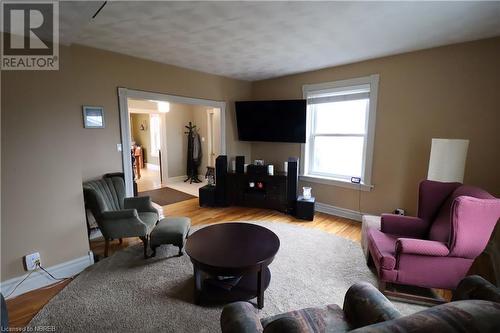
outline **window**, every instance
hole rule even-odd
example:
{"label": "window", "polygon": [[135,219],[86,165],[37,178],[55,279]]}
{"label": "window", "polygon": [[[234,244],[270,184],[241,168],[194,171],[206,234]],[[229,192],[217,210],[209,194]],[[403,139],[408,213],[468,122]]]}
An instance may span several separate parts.
{"label": "window", "polygon": [[[371,177],[371,166],[375,124],[376,102],[378,86],[378,75],[373,75],[368,77],[304,86],[304,96],[307,100],[307,138],[303,150],[303,172],[302,179],[310,181],[326,183],[343,186],[370,189]],[[351,183],[351,177],[361,177],[361,185]]]}
{"label": "window", "polygon": [[151,146],[151,156],[157,157],[159,156],[160,144],[160,115],[158,114],[151,114],[150,117],[150,124]]}

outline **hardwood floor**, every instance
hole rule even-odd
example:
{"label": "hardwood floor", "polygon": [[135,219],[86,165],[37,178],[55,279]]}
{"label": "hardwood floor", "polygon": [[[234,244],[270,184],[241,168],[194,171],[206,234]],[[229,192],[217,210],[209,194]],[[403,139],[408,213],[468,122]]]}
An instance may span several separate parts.
{"label": "hardwood floor", "polygon": [[38,312],[46,304],[60,291],[68,284],[72,281],[69,279],[51,285],[44,288],[37,289],[6,301],[9,317],[9,326],[12,328],[21,327],[25,327]]}
{"label": "hardwood floor", "polygon": [[[361,223],[347,219],[320,213],[316,213],[314,221],[302,221],[276,211],[262,209],[237,207],[215,208],[202,208],[198,206],[197,198],[162,207],[165,216],[185,216],[190,217],[193,225],[199,225],[237,221],[265,221],[291,223],[310,228],[316,228],[355,241],[359,242],[361,234]],[[25,327],[29,322],[45,304],[68,284],[70,279],[62,282],[18,296],[7,301],[11,327]],[[137,238],[129,238],[123,240],[121,245],[118,240],[112,242],[110,248],[110,255],[118,250],[142,242]],[[104,251],[104,241],[92,241],[90,247],[95,254],[103,257]]]}

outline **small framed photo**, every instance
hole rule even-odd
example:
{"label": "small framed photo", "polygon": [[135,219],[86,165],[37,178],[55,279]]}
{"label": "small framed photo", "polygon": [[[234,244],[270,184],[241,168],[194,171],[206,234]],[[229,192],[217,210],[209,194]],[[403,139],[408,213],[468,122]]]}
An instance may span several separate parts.
{"label": "small framed photo", "polygon": [[103,107],[93,106],[83,106],[83,115],[84,127],[87,128],[104,128],[105,126],[104,115],[104,111]]}

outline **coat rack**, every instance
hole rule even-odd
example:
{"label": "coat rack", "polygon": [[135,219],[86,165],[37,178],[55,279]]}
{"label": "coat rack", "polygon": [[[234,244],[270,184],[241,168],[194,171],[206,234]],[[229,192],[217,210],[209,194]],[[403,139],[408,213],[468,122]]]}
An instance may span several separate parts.
{"label": "coat rack", "polygon": [[193,126],[191,121],[188,126],[184,126],[189,130],[184,133],[188,135],[187,167],[187,179],[183,182],[197,183],[201,183],[201,181],[198,177],[198,169],[201,163],[202,155],[200,138],[195,124]]}

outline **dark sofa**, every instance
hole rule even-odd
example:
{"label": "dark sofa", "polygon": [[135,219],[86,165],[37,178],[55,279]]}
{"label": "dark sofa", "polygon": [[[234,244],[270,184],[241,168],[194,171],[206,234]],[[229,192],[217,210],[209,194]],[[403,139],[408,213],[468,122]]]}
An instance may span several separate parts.
{"label": "dark sofa", "polygon": [[487,333],[500,332],[500,290],[479,276],[469,276],[462,280],[454,294],[452,302],[430,308],[408,316],[402,316],[389,300],[373,286],[367,283],[359,283],[352,286],[347,292],[344,300],[343,309],[336,305],[329,305],[324,307],[303,309],[260,319],[253,305],[247,302],[238,302],[230,304],[224,307],[221,317],[221,328],[223,333],[250,333],[261,332],[270,333],[285,332],[289,333],[318,332],[330,332],[334,333],[347,332],[371,332],[376,333],[380,332],[445,333],[468,332]]}

